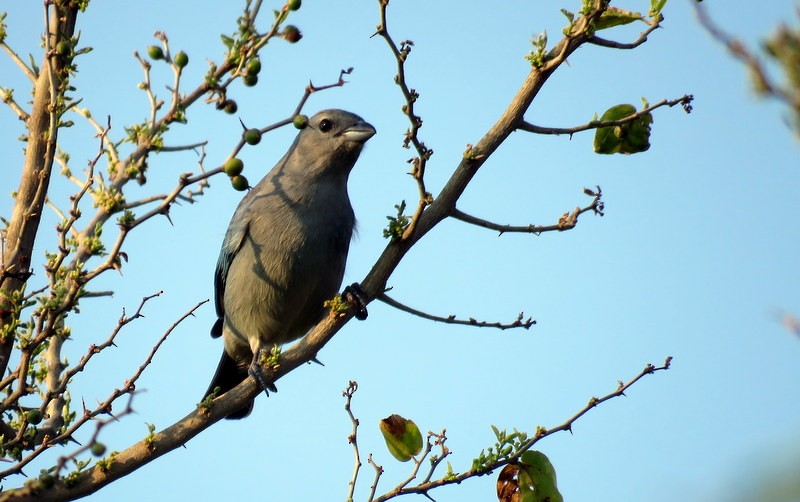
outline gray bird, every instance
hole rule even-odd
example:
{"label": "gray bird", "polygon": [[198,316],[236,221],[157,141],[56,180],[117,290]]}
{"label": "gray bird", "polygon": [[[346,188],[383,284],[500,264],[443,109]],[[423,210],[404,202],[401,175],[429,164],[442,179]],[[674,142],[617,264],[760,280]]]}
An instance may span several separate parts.
{"label": "gray bird", "polygon": [[[261,381],[256,360],[260,350],[269,351],[273,346],[287,343],[305,335],[324,315],[323,301],[334,298],[341,284],[355,221],[347,190],[348,175],[356,162],[365,142],[375,134],[375,128],[356,115],[342,110],[323,110],[310,118],[307,125],[297,136],[289,150],[265,177],[245,195],[234,213],[226,233],[216,267],[214,283],[217,319],[211,331],[213,338],[223,336],[224,352],[206,396],[219,386],[221,395],[245,380],[249,372],[265,390],[270,387]],[[236,419],[245,417],[252,411],[253,401],[226,417]]]}

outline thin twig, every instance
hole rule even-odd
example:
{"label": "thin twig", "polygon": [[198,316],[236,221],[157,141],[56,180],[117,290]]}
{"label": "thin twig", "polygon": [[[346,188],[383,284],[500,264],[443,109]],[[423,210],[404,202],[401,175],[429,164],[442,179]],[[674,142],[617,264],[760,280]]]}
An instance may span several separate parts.
{"label": "thin twig", "polygon": [[556,224],[550,225],[531,225],[518,226],[503,224],[499,224],[482,219],[468,214],[456,208],[452,212],[451,216],[455,219],[484,228],[498,231],[500,235],[510,232],[521,233],[531,233],[537,235],[550,231],[564,231],[572,229],[576,226],[580,215],[591,210],[595,215],[604,216],[604,203],[601,199],[603,193],[598,185],[595,190],[584,188],[584,193],[593,197],[592,203],[582,208],[577,206],[572,212],[566,212],[561,216]]}
{"label": "thin twig", "polygon": [[521,328],[528,329],[537,323],[530,317],[524,320],[524,313],[520,313],[514,321],[509,323],[479,321],[473,318],[466,320],[456,319],[455,314],[445,317],[433,315],[426,313],[403,304],[395,300],[384,293],[375,298],[401,311],[420,317],[437,322],[478,327],[489,327],[504,330],[514,328]]}
{"label": "thin twig", "polygon": [[375,471],[375,475],[374,480],[370,488],[370,492],[369,496],[367,500],[371,502],[374,500],[375,495],[380,478],[384,471],[382,466],[378,465],[373,459],[371,452],[368,456],[367,462],[373,467]]}
{"label": "thin twig", "polygon": [[637,39],[630,43],[626,43],[618,42],[602,38],[595,35],[591,37],[587,40],[588,43],[608,48],[630,50],[638,47],[647,41],[648,37],[652,32],[661,27],[660,23],[664,18],[660,16],[657,20],[650,25],[648,29],[641,33]]}
{"label": "thin twig", "polygon": [[670,107],[680,104],[687,113],[692,111],[691,103],[693,99],[693,95],[685,95],[679,98],[671,100],[665,99],[644,108],[631,115],[618,120],[606,121],[593,120],[586,124],[569,128],[544,127],[535,125],[522,120],[519,124],[517,128],[524,131],[538,134],[557,135],[570,135],[587,130],[605,127],[620,126],[634,121],[658,108],[665,106]]}
{"label": "thin twig", "polygon": [[354,415],[351,408],[352,399],[358,388],[358,383],[351,380],[342,395],[346,398],[345,409],[352,423],[352,431],[348,438],[348,442],[353,446],[354,452],[354,469],[351,479],[348,484],[348,494],[345,501],[353,501],[358,475],[362,465],[357,440],[357,434],[359,425],[359,421]]}
{"label": "thin twig", "polygon": [[0,46],[4,49],[11,59],[22,71],[25,75],[31,82],[35,82],[38,77],[34,71],[26,65],[22,59],[4,42],[0,42]]}
{"label": "thin twig", "polygon": [[411,173],[417,184],[419,194],[417,206],[409,224],[403,232],[402,239],[408,239],[414,232],[418,221],[426,207],[430,204],[432,197],[426,188],[424,179],[427,161],[433,154],[433,150],[428,148],[418,137],[419,130],[423,123],[422,118],[416,114],[414,106],[419,94],[416,90],[408,86],[405,73],[405,64],[414,44],[409,40],[401,41],[399,48],[389,33],[386,13],[389,2],[388,0],[379,0],[380,12],[380,23],[374,35],[380,35],[386,42],[395,58],[397,67],[397,73],[395,77],[395,83],[400,87],[406,103],[402,106],[403,112],[408,118],[411,125],[405,136],[404,147],[408,148],[409,144],[413,144],[418,156],[409,160],[413,167]]}

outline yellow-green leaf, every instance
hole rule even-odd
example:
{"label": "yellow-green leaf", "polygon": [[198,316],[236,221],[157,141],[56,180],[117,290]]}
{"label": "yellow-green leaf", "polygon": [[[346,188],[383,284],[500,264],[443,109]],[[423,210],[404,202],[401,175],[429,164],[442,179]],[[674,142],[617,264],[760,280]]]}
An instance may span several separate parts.
{"label": "yellow-green leaf", "polygon": [[380,421],[379,426],[387,445],[389,451],[398,461],[405,462],[421,452],[423,444],[421,432],[414,422],[399,415],[394,414]]}
{"label": "yellow-green leaf", "polygon": [[644,20],[644,16],[640,13],[626,10],[614,7],[608,7],[595,22],[594,27],[596,31],[597,31],[631,23],[640,20]]}

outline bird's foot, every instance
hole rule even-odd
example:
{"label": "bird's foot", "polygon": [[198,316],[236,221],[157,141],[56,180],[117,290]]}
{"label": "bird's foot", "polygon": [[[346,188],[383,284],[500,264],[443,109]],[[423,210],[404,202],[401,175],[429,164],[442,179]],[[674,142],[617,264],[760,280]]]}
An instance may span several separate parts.
{"label": "bird's foot", "polygon": [[359,320],[364,320],[368,318],[367,303],[368,303],[366,294],[363,291],[359,283],[354,283],[345,288],[341,296],[354,307],[355,311],[354,317]]}
{"label": "bird's foot", "polygon": [[266,352],[264,348],[259,348],[254,355],[252,362],[248,369],[248,373],[265,393],[268,397],[270,391],[274,393],[277,392],[277,387],[264,376],[264,368],[261,363]]}

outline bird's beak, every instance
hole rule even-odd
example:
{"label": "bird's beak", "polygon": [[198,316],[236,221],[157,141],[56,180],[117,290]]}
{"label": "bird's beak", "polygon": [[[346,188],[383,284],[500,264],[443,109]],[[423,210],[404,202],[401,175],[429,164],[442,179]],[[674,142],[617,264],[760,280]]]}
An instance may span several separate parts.
{"label": "bird's beak", "polygon": [[376,132],[375,128],[367,122],[360,122],[344,130],[341,134],[348,140],[360,143],[364,143],[373,136]]}

